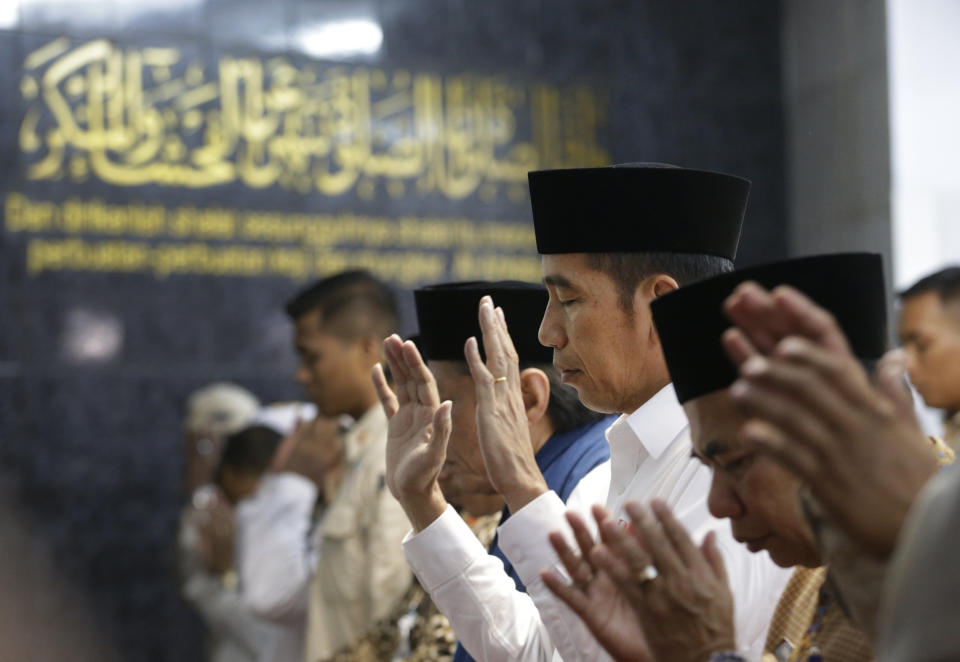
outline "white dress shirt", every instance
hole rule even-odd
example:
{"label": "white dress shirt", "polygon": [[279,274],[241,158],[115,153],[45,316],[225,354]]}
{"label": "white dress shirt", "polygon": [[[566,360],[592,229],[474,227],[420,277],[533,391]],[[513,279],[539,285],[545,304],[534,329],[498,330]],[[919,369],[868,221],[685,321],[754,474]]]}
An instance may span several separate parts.
{"label": "white dress shirt", "polygon": [[269,654],[264,659],[274,662],[301,662],[304,657],[308,589],[313,567],[313,556],[308,536],[318,491],[313,482],[296,473],[265,474],[255,495],[239,503],[236,510],[237,538],[236,564],[240,582],[239,590],[244,604],[259,616],[277,625],[281,632]]}
{"label": "white dress shirt", "polygon": [[[552,651],[550,635],[543,623],[536,605],[527,594],[517,590],[512,578],[507,575],[500,559],[488,553],[467,525],[451,506],[442,515],[418,534],[409,533],[403,543],[405,556],[424,589],[448,620],[462,645],[478,662],[543,659],[544,651]],[[570,494],[565,507],[579,513],[591,523],[589,508],[602,500],[607,491],[610,479],[610,462],[603,462],[584,476]]]}
{"label": "white dress shirt", "polygon": [[[563,515],[568,508],[552,490],[542,495],[514,514],[499,529],[499,545],[528,589],[528,594],[518,594],[503,570],[481,560],[479,543],[458,534],[455,547],[446,534],[443,545],[415,544],[435,525],[451,532],[455,526],[449,512],[405,543],[405,554],[422,583],[449,620],[461,641],[478,662],[498,660],[610,660],[581,620],[548,590],[538,575],[546,567],[564,572],[547,536],[553,530],[569,530]],[[739,649],[751,660],[760,660],[770,617],[790,572],[775,566],[766,553],[752,554],[733,539],[728,522],[710,517],[706,504],[711,478],[710,471],[693,458],[687,420],[670,384],[631,415],[621,417],[606,433],[611,447],[610,480],[606,503],[616,517],[627,519],[622,507],[629,499],[645,503],[656,497],[665,501],[698,543],[709,530],[715,530],[736,602],[736,630]],[[599,502],[600,494],[595,492],[578,509],[585,513],[591,501]]]}
{"label": "white dress shirt", "polygon": [[[226,585],[223,577],[208,572],[203,566],[198,555],[199,531],[186,509],[181,519],[178,540],[182,596],[196,608],[205,623],[209,635],[208,648],[208,662],[280,662],[270,656],[276,645],[277,636],[282,636],[280,628],[258,617],[243,603],[242,598],[236,588]],[[208,490],[208,485],[199,490]]]}

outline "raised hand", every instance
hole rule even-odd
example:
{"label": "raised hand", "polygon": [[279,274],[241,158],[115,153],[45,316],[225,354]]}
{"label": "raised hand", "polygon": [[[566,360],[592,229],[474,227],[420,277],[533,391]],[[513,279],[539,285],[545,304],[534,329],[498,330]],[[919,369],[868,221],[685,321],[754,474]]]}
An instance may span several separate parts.
{"label": "raised hand", "polygon": [[479,319],[486,356],[486,364],[481,358],[476,338],[467,339],[465,354],[475,385],[477,405],[477,428],[481,451],[491,483],[504,499],[511,512],[515,512],[549,489],[535,461],[521,389],[518,356],[508,332],[503,310],[495,307],[491,298],[486,296],[480,300]]}
{"label": "raised hand", "polygon": [[281,442],[274,456],[271,466],[272,471],[297,473],[309,479],[317,485],[321,498],[332,498],[343,467],[343,451],[339,421],[335,418],[329,418],[318,415],[313,419],[299,419],[293,431]]}
{"label": "raised hand", "polygon": [[880,363],[874,384],[853,354],[833,317],[797,291],[782,286],[771,293],[751,284],[742,286],[728,300],[726,308],[738,326],[723,338],[729,356],[740,366],[741,379],[731,387],[731,394],[751,418],[741,432],[760,451],[770,454],[807,483],[811,491],[840,526],[865,550],[882,559],[890,553],[908,509],[936,467],[930,444],[917,425],[903,381],[902,365],[893,354]]}
{"label": "raised hand", "polygon": [[398,499],[415,529],[419,532],[442,514],[447,506],[437,480],[445,459],[451,428],[450,401],[441,403],[434,377],[411,341],[403,342],[396,334],[384,339],[384,354],[394,379],[395,391],[389,386],[380,363],[373,368],[372,378],[388,419],[387,466],[386,483],[392,494]]}
{"label": "raised hand", "polygon": [[600,505],[592,509],[603,541],[595,544],[579,517],[568,513],[581,554],[572,551],[559,533],[551,534],[551,541],[572,580],[568,583],[548,570],[541,575],[548,588],[580,616],[600,643],[617,661],[669,660],[673,662],[703,662],[714,652],[735,650],[733,617],[734,605],[722,559],[715,546],[713,533],[709,534],[701,548],[694,545],[686,532],[663,503],[654,501],[653,513],[631,501],[626,507],[632,521],[632,531],[622,526]]}
{"label": "raised hand", "polygon": [[691,540],[686,531],[663,502],[654,501],[649,510],[632,501],[625,506],[630,516],[632,531],[627,530],[601,509],[595,512],[603,544],[592,551],[593,562],[611,576],[632,607],[646,634],[646,642],[655,659],[679,662],[701,662],[715,652],[735,650],[734,603],[722,558],[715,544],[715,533],[709,533],[699,549]]}
{"label": "raised hand", "polygon": [[[627,598],[610,574],[602,570],[595,560],[601,560],[594,554],[600,546],[596,544],[582,519],[575,512],[567,512],[567,519],[573,531],[580,552],[571,548],[562,534],[558,532],[551,533],[550,540],[571,580],[570,582],[549,569],[540,574],[546,586],[581,618],[600,644],[619,662],[652,662],[653,658],[647,645],[643,628]],[[593,512],[599,523],[609,517],[609,513],[598,505]]]}

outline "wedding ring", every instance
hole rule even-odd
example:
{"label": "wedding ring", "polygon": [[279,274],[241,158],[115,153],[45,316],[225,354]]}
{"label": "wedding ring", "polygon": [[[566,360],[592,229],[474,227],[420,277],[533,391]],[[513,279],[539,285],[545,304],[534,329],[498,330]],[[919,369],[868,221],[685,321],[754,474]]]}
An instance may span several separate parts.
{"label": "wedding ring", "polygon": [[657,578],[659,573],[654,565],[648,565],[636,574],[636,579],[641,586],[646,584]]}
{"label": "wedding ring", "polygon": [[502,376],[494,379],[494,383],[498,383],[507,381],[508,378],[506,376]]}

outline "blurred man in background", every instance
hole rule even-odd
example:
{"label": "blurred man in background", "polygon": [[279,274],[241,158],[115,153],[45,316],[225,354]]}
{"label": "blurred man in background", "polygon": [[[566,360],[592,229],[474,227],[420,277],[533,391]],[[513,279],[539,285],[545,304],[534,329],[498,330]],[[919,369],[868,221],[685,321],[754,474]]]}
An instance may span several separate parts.
{"label": "blurred man in background", "polygon": [[907,369],[912,382],[928,406],[944,410],[945,417],[944,439],[955,451],[960,445],[960,267],[955,266],[944,269],[925,277],[901,293],[901,309],[899,325],[900,340],[907,354]]}
{"label": "blurred man in background", "polygon": [[225,438],[246,426],[257,414],[260,408],[258,399],[242,387],[228,383],[214,383],[195,392],[188,397],[184,429],[185,483],[188,501],[182,512],[178,537],[178,556],[182,595],[200,614],[208,631],[207,652],[211,662],[243,662],[259,660],[256,642],[249,637],[257,630],[257,619],[240,604],[233,568],[233,515],[231,507],[213,483]]}
{"label": "blurred man in background", "polygon": [[[307,606],[306,661],[319,662],[353,647],[376,622],[389,614],[412,581],[399,544],[410,526],[400,506],[385,487],[386,418],[369,375],[381,358],[381,339],[397,331],[399,318],[395,297],[387,286],[364,271],[347,271],[323,279],[297,294],[286,307],[295,325],[295,346],[300,361],[295,375],[321,414],[316,420],[301,422],[289,443],[285,443],[274,467],[288,471],[299,465],[304,476],[287,473],[276,489],[290,497],[273,499],[270,508],[242,514],[244,556],[239,567],[245,600],[256,612],[277,623],[295,617]],[[312,497],[318,503],[317,525],[311,537],[305,534],[303,505]],[[333,427],[345,414],[354,421],[342,436]],[[379,659],[376,653],[356,652],[357,658]]]}

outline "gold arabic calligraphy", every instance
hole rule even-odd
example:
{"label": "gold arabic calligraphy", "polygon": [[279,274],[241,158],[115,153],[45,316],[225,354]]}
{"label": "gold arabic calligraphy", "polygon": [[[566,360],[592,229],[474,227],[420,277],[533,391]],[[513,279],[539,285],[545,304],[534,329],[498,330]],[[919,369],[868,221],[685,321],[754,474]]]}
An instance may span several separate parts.
{"label": "gold arabic calligraphy", "polygon": [[361,198],[373,198],[379,185],[392,197],[437,193],[455,200],[475,195],[488,202],[504,193],[513,201],[524,200],[527,171],[537,168],[600,165],[609,159],[596,140],[605,118],[596,91],[584,86],[520,85],[495,76],[452,76],[327,65],[295,66],[286,58],[219,58],[213,72],[202,61],[186,61],[177,48],[121,48],[101,38],[73,47],[65,37],[51,42],[26,56],[20,90],[27,104],[19,135],[28,180],[83,180],[92,177],[115,186],[159,185],[194,189],[234,183],[257,189],[278,185],[298,192],[338,196],[353,192]]}

